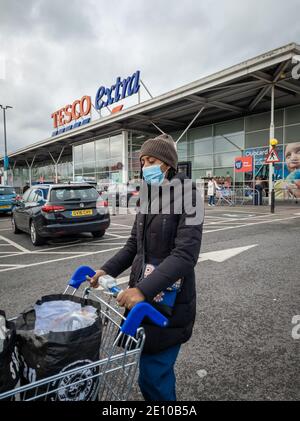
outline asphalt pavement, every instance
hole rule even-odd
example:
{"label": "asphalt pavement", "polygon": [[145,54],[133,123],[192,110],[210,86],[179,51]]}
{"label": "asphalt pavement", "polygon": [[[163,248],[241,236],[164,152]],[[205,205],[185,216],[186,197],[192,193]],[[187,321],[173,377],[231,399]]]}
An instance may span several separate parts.
{"label": "asphalt pavement", "polygon": [[[197,291],[197,316],[193,335],[190,341],[182,347],[176,367],[178,400],[300,400],[300,340],[292,337],[293,317],[300,314],[299,250],[300,218],[300,206],[278,208],[275,214],[271,215],[266,207],[232,207],[206,208],[203,240],[199,261],[196,267]],[[0,215],[0,306],[11,318],[31,305],[42,295],[63,291],[74,270],[80,265],[88,265],[96,269],[121,248],[130,234],[135,215],[120,215],[112,216],[110,228],[102,239],[95,239],[89,234],[52,240],[42,247],[33,247],[28,234],[13,234],[10,229],[10,218]],[[131,399],[142,399],[136,386]],[[125,283],[129,270],[120,276]]]}

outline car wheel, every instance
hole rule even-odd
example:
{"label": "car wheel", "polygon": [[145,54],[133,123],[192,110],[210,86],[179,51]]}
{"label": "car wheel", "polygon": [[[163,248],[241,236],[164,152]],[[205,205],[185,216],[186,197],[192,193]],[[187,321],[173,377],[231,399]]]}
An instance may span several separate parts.
{"label": "car wheel", "polygon": [[34,246],[38,246],[44,244],[45,240],[45,239],[38,234],[35,223],[33,220],[30,225],[30,231],[31,241]]}
{"label": "car wheel", "polygon": [[97,232],[92,232],[93,237],[95,238],[99,238],[103,236],[104,236],[105,232],[106,231],[95,231]]}
{"label": "car wheel", "polygon": [[18,234],[21,233],[21,229],[20,231],[16,224],[14,217],[12,215],[11,222],[12,230],[14,234]]}
{"label": "car wheel", "polygon": [[127,199],[125,196],[121,198],[121,207],[127,207]]}

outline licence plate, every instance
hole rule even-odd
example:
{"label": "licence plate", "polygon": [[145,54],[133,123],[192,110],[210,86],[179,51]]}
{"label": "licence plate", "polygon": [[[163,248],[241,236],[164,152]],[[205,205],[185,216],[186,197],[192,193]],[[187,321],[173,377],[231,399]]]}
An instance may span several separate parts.
{"label": "licence plate", "polygon": [[72,216],[84,216],[93,215],[93,210],[91,209],[87,209],[83,210],[80,210],[72,211]]}
{"label": "licence plate", "polygon": [[8,205],[2,205],[1,204],[0,209],[8,209],[12,206]]}

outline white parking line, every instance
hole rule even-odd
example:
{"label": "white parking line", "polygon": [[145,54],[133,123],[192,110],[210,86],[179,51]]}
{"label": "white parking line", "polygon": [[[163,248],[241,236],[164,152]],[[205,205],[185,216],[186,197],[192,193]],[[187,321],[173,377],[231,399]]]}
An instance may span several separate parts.
{"label": "white parking line", "polygon": [[0,267],[12,267],[14,268],[17,267],[15,268],[22,267],[25,265],[10,264],[0,264]]}
{"label": "white parking line", "polygon": [[24,252],[30,252],[30,251],[22,246],[7,238],[0,235],[0,239],[1,239],[7,242],[16,248]]}
{"label": "white parking line", "polygon": [[129,229],[133,228],[131,227],[133,226],[121,224],[115,223],[111,223],[111,225],[120,226],[121,227],[125,227]]}
{"label": "white parking line", "polygon": [[81,257],[85,257],[89,255],[93,255],[103,253],[120,249],[120,245],[119,247],[93,252],[89,252],[81,254],[78,254],[57,259],[50,260],[28,264],[17,266],[19,267],[13,267],[2,269],[0,269],[0,272],[15,270],[22,268],[22,269],[27,268],[29,268],[45,264],[49,264],[61,261],[72,259],[77,259]]}
{"label": "white parking line", "polygon": [[231,229],[235,229],[243,227],[248,227],[253,225],[264,224],[268,224],[270,223],[284,221],[299,218],[298,216],[292,216],[294,217],[275,219],[266,221],[262,221],[245,224],[243,224],[235,226],[228,226],[214,230],[214,229],[206,231],[204,230],[203,232],[204,234],[209,233],[220,231],[228,230]]}
{"label": "white parking line", "polygon": [[9,257],[17,255],[22,255],[27,253],[21,252],[17,252],[19,253],[13,252],[4,252],[2,251],[1,250],[0,255],[5,254],[7,254],[7,256],[1,256],[4,257]]}
{"label": "white parking line", "polygon": [[[56,250],[60,249],[67,248],[75,247],[85,245],[98,245],[105,244],[100,241],[102,240],[91,240],[89,241],[77,242],[77,243],[59,246],[49,248],[45,248],[37,251],[41,253],[45,252],[45,253],[49,251]],[[114,243],[112,242],[105,245],[109,245],[120,244],[118,243]],[[110,239],[106,239],[105,241],[109,241]],[[111,239],[112,240],[114,240],[114,238]],[[123,237],[126,238],[128,237]]]}
{"label": "white parking line", "polygon": [[104,235],[112,236],[116,238],[120,238],[118,239],[123,238],[128,238],[128,236],[122,236],[115,234],[105,232],[107,233]]}
{"label": "white parking line", "polygon": [[[28,253],[22,252],[1,252],[0,260],[2,258],[4,258],[16,256],[24,255]],[[1,256],[3,255],[1,254],[7,254],[5,255]]]}

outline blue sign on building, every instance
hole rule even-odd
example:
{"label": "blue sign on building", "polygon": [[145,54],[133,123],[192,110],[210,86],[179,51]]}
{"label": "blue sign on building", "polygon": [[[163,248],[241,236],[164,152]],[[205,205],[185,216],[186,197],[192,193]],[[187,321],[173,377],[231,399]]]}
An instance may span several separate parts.
{"label": "blue sign on building", "polygon": [[103,86],[99,87],[99,88],[96,94],[95,101],[95,109],[99,110],[104,107],[108,106],[119,101],[120,100],[135,94],[139,91],[140,85],[140,71],[136,71],[133,75],[126,78],[121,81],[121,77],[117,77],[116,83],[109,88]]}

